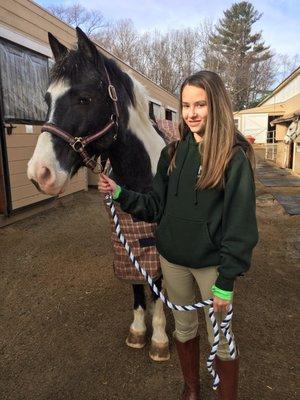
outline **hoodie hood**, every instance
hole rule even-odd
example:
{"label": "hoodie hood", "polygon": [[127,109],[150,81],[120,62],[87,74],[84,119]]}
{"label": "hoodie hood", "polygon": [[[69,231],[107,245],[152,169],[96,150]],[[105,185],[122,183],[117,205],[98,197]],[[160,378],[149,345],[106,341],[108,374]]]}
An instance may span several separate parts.
{"label": "hoodie hood", "polygon": [[233,147],[239,146],[245,151],[243,152],[247,152],[250,146],[250,144],[247,140],[242,133],[237,130],[235,133],[234,139],[234,143]]}

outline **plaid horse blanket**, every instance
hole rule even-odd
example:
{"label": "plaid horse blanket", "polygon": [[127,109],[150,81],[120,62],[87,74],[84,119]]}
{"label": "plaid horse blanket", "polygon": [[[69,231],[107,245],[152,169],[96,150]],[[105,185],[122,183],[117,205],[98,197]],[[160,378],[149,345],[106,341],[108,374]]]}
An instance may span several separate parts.
{"label": "plaid horse blanket", "polygon": [[[155,240],[154,236],[156,225],[136,220],[130,215],[122,211],[119,205],[115,203],[114,205],[119,219],[121,230],[139,263],[148,273],[154,280],[160,277],[161,274],[159,258],[155,245]],[[115,274],[119,279],[127,281],[131,283],[147,283],[144,278],[136,269],[132,263],[127,253],[119,239],[116,233],[109,207],[106,205],[106,209],[110,217],[111,235],[114,251],[114,260],[113,265]]]}
{"label": "plaid horse blanket", "polygon": [[[160,267],[159,256],[155,246],[155,234],[156,224],[143,222],[135,219],[129,214],[122,211],[119,205],[114,203],[119,220],[121,230],[142,268],[147,271],[151,278],[155,280],[161,276],[161,271]],[[147,284],[144,278],[136,269],[132,263],[127,253],[115,232],[115,228],[109,207],[105,204],[105,208],[109,214],[111,230],[111,235],[114,251],[114,261],[113,263],[115,275],[120,279],[132,283]],[[177,126],[172,121],[162,120],[157,120],[157,125],[162,132],[167,144],[179,137]]]}

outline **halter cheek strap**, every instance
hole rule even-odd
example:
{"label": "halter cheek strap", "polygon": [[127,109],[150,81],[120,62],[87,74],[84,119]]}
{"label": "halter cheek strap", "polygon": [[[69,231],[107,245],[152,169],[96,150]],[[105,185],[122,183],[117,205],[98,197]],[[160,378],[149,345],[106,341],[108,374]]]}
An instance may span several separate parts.
{"label": "halter cheek strap", "polygon": [[85,149],[86,146],[92,142],[99,139],[105,135],[115,126],[116,132],[112,139],[117,140],[117,135],[119,118],[118,99],[115,87],[112,84],[106,67],[104,67],[105,72],[108,84],[108,92],[109,96],[113,102],[114,109],[114,113],[111,114],[110,121],[99,131],[93,134],[85,136],[77,137],[72,136],[71,134],[63,130],[54,124],[45,123],[42,127],[41,132],[49,132],[59,137],[68,143],[72,148],[76,152],[81,156],[84,164],[87,168],[91,169],[94,173],[99,173],[99,171],[95,171],[98,164],[94,159],[94,156],[90,156]]}

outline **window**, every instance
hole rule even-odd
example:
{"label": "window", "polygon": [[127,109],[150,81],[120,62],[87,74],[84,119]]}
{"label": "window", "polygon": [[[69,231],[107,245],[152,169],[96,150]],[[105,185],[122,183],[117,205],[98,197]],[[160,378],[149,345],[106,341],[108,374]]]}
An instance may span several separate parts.
{"label": "window", "polygon": [[46,118],[47,108],[43,98],[49,83],[48,58],[6,41],[0,39],[0,70],[5,120],[44,121]]}
{"label": "window", "polygon": [[168,120],[175,122],[177,122],[177,114],[176,112],[169,109],[166,109],[165,114],[165,119]]}
{"label": "window", "polygon": [[173,111],[166,109],[165,114],[165,119],[168,120],[172,121],[172,112]]}
{"label": "window", "polygon": [[234,124],[237,130],[239,127],[239,119],[234,119]]}
{"label": "window", "polygon": [[149,101],[149,114],[150,118],[161,119],[162,117],[162,107],[158,104],[151,101]]}

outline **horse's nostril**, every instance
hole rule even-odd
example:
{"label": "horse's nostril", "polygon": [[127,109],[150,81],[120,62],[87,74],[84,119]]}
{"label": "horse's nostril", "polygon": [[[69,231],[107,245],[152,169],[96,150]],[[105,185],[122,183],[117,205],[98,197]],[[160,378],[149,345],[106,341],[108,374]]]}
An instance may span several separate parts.
{"label": "horse's nostril", "polygon": [[51,169],[45,166],[41,166],[38,170],[36,175],[36,179],[40,186],[43,187],[46,185],[49,185],[55,176],[52,172]]}
{"label": "horse's nostril", "polygon": [[49,180],[51,176],[51,172],[49,168],[45,167],[42,167],[42,168],[41,172],[40,177],[43,181],[47,181]]}
{"label": "horse's nostril", "polygon": [[30,180],[39,191],[41,191],[39,184],[33,179],[30,179]]}

